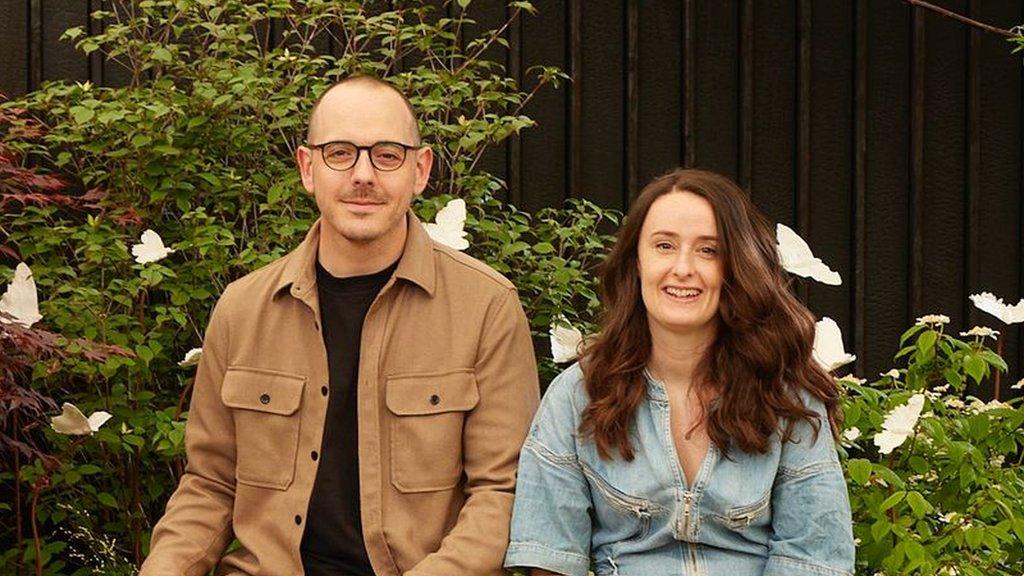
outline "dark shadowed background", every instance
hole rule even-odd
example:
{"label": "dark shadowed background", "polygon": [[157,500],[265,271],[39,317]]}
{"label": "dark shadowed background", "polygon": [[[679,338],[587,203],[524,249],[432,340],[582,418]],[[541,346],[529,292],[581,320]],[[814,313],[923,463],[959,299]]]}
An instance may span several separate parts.
{"label": "dark shadowed background", "polygon": [[[899,334],[921,314],[942,313],[951,317],[950,332],[981,324],[1003,331],[1003,351],[1011,369],[1007,384],[1024,376],[1021,332],[972,307],[967,295],[988,290],[1012,303],[1024,295],[1022,258],[1024,107],[1022,54],[1012,54],[1004,38],[892,0],[547,0],[537,3],[541,14],[521,20],[505,33],[510,45],[506,63],[512,75],[522,77],[535,64],[558,65],[573,77],[571,85],[541,93],[527,111],[539,124],[490,155],[484,168],[507,180],[510,200],[527,210],[556,205],[567,197],[585,197],[607,207],[626,209],[630,196],[652,177],[680,164],[714,169],[738,179],[771,220],[792,226],[809,242],[816,254],[844,277],[838,288],[801,280],[798,290],[816,315],[833,317],[843,329],[846,344],[858,357],[854,372],[869,379],[890,366]],[[108,4],[99,0],[0,0],[0,91],[15,97],[49,80],[75,80],[116,86],[129,76],[97,55],[86,56],[58,38],[66,28],[90,23],[87,14]],[[1004,29],[1024,22],[1024,2],[1017,0],[935,0],[945,8]],[[507,16],[503,0],[476,0],[469,9],[482,26],[495,26]]]}

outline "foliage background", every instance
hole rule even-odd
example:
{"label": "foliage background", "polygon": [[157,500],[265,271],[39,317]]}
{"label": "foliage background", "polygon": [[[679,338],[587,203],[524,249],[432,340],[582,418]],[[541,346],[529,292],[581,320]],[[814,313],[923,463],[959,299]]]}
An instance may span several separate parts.
{"label": "foliage background", "polygon": [[[291,162],[312,99],[331,81],[357,71],[386,77],[409,95],[421,113],[422,131],[440,159],[428,195],[415,209],[427,221],[452,196],[468,200],[471,252],[515,281],[541,347],[553,318],[561,316],[587,331],[596,312],[593,273],[620,215],[582,200],[529,214],[499,200],[503,182],[479,169],[484,151],[534,124],[522,109],[537,94],[557,87],[566,76],[551,66],[531,70],[529,86],[518,86],[489,55],[505,44],[500,30],[475,30],[470,2],[458,1],[455,18],[419,2],[372,12],[359,2],[146,0],[96,15],[118,22],[97,35],[75,28],[64,35],[85,53],[99,51],[131,72],[131,83],[118,89],[58,81],[0,107],[0,219],[6,258],[30,263],[41,294],[42,325],[28,332],[3,324],[2,490],[15,521],[3,526],[0,571],[51,574],[131,573],[148,548],[148,535],[182,469],[183,434],[192,370],[176,365],[186,350],[198,346],[212,304],[228,282],[284,254],[297,244],[315,215],[315,206],[302,189]],[[936,326],[916,330],[901,377],[848,385],[847,424],[867,435],[881,428],[886,412],[914,392],[947,383],[951,388],[928,400],[931,414],[921,421],[922,440],[886,460],[869,443],[851,444],[847,464],[864,572],[1020,574],[1022,511],[1020,406],[976,411],[955,406],[969,380],[978,385],[1005,364],[979,342],[959,342]],[[115,418],[91,438],[70,439],[51,432],[47,419],[66,400],[85,411],[108,410]],[[156,264],[136,264],[128,251],[146,227],[156,229],[176,253]],[[338,56],[320,54],[315,46],[327,34],[346,47]],[[267,37],[270,20],[286,23],[281,42],[272,46]],[[536,11],[529,2],[510,2],[512,19]],[[557,369],[549,359],[541,361],[545,382]]]}

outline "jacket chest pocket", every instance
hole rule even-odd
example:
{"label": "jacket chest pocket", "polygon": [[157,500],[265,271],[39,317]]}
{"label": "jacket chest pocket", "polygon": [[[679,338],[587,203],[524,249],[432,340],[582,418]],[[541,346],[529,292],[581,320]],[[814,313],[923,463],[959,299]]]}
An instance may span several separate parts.
{"label": "jacket chest pocket", "polygon": [[250,368],[229,368],[225,375],[221,392],[222,403],[233,409],[236,450],[236,478],[238,482],[254,486],[284,490],[292,483],[300,429],[299,407],[306,378],[300,375]]}
{"label": "jacket chest pocket", "polygon": [[466,414],[475,407],[480,398],[472,370],[454,372],[388,376],[385,387],[386,404],[390,414],[390,472],[392,484],[401,492],[425,492],[451,489],[457,485],[462,475],[462,431]]}

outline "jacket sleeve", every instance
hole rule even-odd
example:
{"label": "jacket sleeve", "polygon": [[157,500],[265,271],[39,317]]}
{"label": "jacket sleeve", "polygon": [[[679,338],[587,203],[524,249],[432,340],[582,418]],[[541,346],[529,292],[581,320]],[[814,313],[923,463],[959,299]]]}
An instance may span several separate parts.
{"label": "jacket sleeve", "polygon": [[438,550],[427,556],[409,571],[405,576],[434,576],[440,574],[470,574],[479,575],[502,574],[501,567],[506,547],[516,479],[516,468],[520,450],[539,400],[539,386],[531,336],[526,318],[514,289],[510,289],[492,303],[483,325],[474,372],[481,400],[466,418],[463,431],[463,457],[467,498],[454,527],[442,541]]}
{"label": "jacket sleeve", "polygon": [[235,492],[235,436],[233,420],[229,409],[221,402],[220,389],[227,366],[228,350],[228,333],[224,310],[225,293],[213,311],[203,343],[203,351],[194,383],[185,436],[187,466],[177,488],[167,503],[165,513],[153,530],[149,555],[142,566],[140,576],[197,576],[206,573],[218,560],[232,537],[231,519]]}
{"label": "jacket sleeve", "polygon": [[579,383],[577,367],[567,370],[549,386],[520,457],[517,491],[512,520],[510,542],[505,561],[506,567],[540,568],[559,574],[574,576],[585,576],[589,569],[592,535],[590,488],[581,468],[575,443],[578,415],[573,402],[574,387]]}
{"label": "jacket sleeve", "polygon": [[824,408],[818,401],[808,403],[819,414],[819,430],[816,436],[813,429],[805,420],[796,425],[792,439],[783,442],[780,464],[772,495],[772,525],[774,533],[769,542],[769,556],[763,576],[853,576],[855,550],[848,493]]}

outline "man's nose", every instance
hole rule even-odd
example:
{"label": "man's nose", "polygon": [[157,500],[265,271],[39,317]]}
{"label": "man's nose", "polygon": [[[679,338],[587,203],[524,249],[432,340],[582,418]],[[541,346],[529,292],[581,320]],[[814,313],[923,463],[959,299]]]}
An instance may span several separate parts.
{"label": "man's nose", "polygon": [[357,158],[356,162],[352,168],[352,179],[354,184],[365,184],[372,183],[376,176],[376,171],[371,162],[369,150],[361,150]]}

